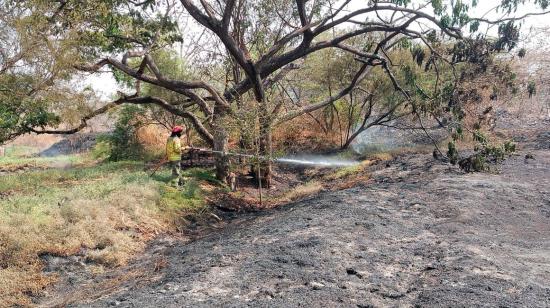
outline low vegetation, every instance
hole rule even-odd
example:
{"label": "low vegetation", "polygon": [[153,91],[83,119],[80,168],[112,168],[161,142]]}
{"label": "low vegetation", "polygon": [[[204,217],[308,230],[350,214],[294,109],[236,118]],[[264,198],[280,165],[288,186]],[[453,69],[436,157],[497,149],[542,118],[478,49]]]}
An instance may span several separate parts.
{"label": "low vegetation", "polygon": [[60,167],[82,163],[85,157],[80,155],[60,155],[53,157],[48,157],[38,156],[36,148],[25,146],[9,146],[6,150],[3,156],[0,156],[0,171],[14,171],[24,169],[41,169],[50,166],[55,166]]}
{"label": "low vegetation", "polygon": [[147,240],[160,233],[176,232],[186,222],[185,217],[201,215],[207,211],[203,188],[211,185],[213,177],[209,171],[200,169],[187,170],[184,174],[188,180],[183,189],[179,190],[166,186],[165,181],[169,176],[169,170],[161,170],[153,178],[145,171],[143,163],[124,161],[67,169],[51,169],[20,173],[13,173],[0,177],[0,200],[2,204],[0,211],[0,251],[0,302],[9,305],[28,305],[30,296],[39,294],[45,285],[54,281],[56,277],[43,274],[41,257],[47,255],[63,256],[78,255],[98,269],[125,264],[133,254],[143,249]]}
{"label": "low vegetation", "polygon": [[323,190],[323,185],[320,181],[313,180],[297,186],[286,192],[281,196],[273,198],[272,202],[275,204],[281,203],[285,203],[298,200],[303,198],[309,196],[316,194]]}

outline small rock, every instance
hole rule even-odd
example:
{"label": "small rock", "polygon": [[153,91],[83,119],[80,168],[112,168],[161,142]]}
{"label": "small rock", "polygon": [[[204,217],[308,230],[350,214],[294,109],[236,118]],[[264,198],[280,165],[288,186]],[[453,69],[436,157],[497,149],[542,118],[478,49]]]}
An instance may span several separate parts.
{"label": "small rock", "polygon": [[118,306],[122,303],[118,301],[113,301],[109,304],[111,304],[111,306]]}
{"label": "small rock", "polygon": [[362,274],[358,273],[355,269],[351,268],[347,268],[346,271],[348,275],[354,275],[359,278],[362,278],[363,277]]}
{"label": "small rock", "polygon": [[264,289],[259,292],[259,293],[264,295],[269,298],[274,298],[275,296],[274,292],[272,290]]}
{"label": "small rock", "polygon": [[325,285],[321,283],[317,282],[310,282],[309,285],[314,290],[318,290],[322,289]]}
{"label": "small rock", "polygon": [[392,299],[398,299],[404,297],[405,295],[400,293],[394,292],[390,292],[381,294],[383,296],[381,297]]}
{"label": "small rock", "polygon": [[533,154],[529,153],[525,155],[525,159],[527,160],[528,159],[532,159],[534,160],[535,158]]}

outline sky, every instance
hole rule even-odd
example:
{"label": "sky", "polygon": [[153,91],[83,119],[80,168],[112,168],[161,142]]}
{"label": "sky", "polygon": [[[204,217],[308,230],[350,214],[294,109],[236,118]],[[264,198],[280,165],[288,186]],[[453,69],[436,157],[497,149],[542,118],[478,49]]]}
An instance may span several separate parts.
{"label": "sky", "polygon": [[[550,42],[547,41],[547,35],[538,31],[529,31],[533,28],[541,28],[550,27],[550,14],[538,16],[531,16],[523,21],[522,30],[524,37],[528,39],[520,42],[519,47],[536,48],[538,49],[550,46]],[[88,75],[77,83],[82,87],[91,86],[99,95],[104,100],[110,100],[115,94],[118,88],[115,81],[110,73],[97,73],[99,74]],[[485,18],[493,20],[503,16],[492,9],[498,1],[480,0],[478,6],[472,12],[472,17],[481,17],[485,15]],[[531,4],[522,6],[519,10],[511,15],[515,16],[521,16],[527,13],[542,11]],[[348,12],[363,7],[367,0],[352,0],[347,8]],[[488,33],[491,35],[496,35],[497,28],[493,27]],[[342,14],[348,13],[343,11]]]}

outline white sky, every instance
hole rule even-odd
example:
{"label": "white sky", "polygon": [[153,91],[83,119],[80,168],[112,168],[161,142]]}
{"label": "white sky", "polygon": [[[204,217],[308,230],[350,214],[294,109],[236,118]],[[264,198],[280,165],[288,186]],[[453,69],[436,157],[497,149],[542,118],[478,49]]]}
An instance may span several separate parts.
{"label": "white sky", "polygon": [[[529,31],[533,28],[541,28],[550,27],[550,14],[538,16],[530,16],[522,22],[522,31],[527,40],[521,42],[518,46],[523,47],[544,48],[550,46],[546,34],[535,31]],[[99,73],[88,76],[78,83],[83,87],[90,85],[100,96],[103,100],[109,100],[115,93],[118,88],[115,81],[110,73]],[[476,17],[480,17],[484,16],[488,19],[497,19],[503,15],[492,10],[499,1],[494,1],[482,0],[475,9],[471,11],[471,16]],[[516,16],[521,16],[527,13],[540,12],[541,10],[530,4],[523,6],[516,12],[511,15]],[[368,0],[353,0],[348,7],[349,11],[362,7]],[[489,32],[490,35],[496,35],[496,27],[493,27]]]}

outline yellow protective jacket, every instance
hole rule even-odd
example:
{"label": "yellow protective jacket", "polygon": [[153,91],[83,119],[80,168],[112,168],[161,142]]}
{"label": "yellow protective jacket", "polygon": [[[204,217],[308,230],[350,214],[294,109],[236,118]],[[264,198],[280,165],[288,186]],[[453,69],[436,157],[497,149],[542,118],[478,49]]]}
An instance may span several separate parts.
{"label": "yellow protective jacket", "polygon": [[166,150],[167,158],[169,161],[177,161],[181,160],[181,145],[180,138],[178,137],[169,137],[167,140],[166,146]]}

